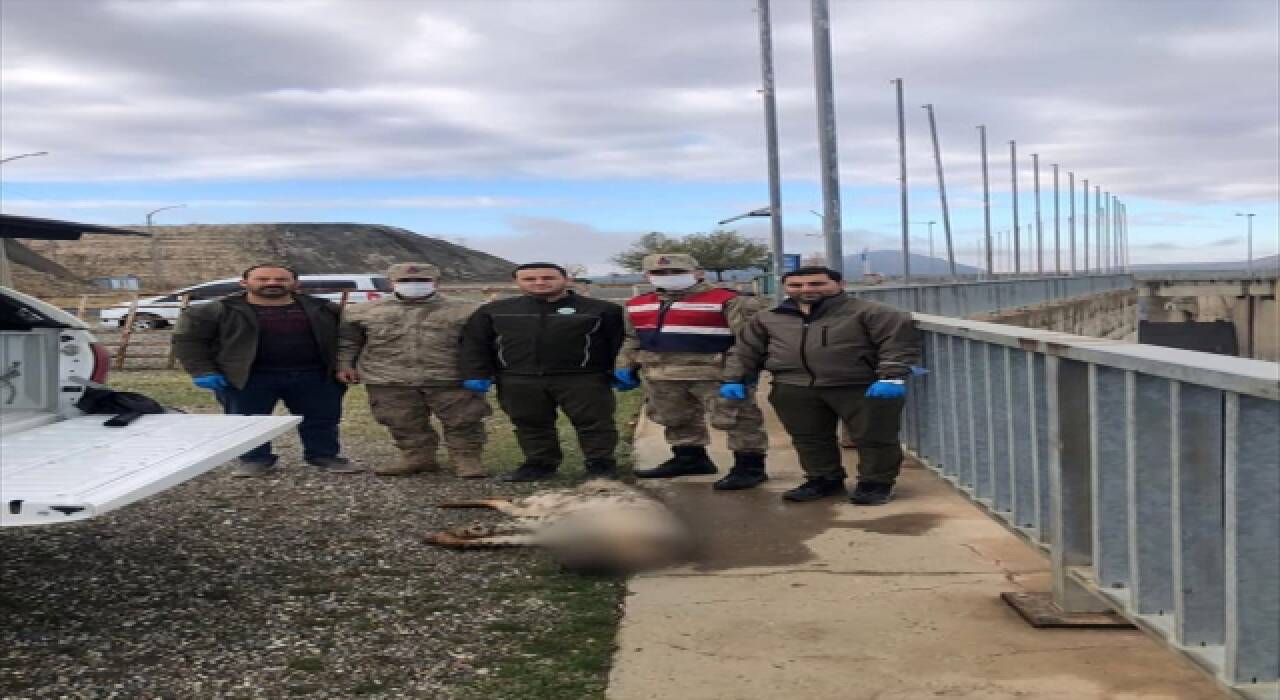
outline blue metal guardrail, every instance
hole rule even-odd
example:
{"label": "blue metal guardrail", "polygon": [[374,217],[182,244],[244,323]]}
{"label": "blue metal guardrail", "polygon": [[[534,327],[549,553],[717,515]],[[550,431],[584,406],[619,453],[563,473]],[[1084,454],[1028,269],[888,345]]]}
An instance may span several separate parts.
{"label": "blue metal guardrail", "polygon": [[1133,276],[1125,274],[1065,277],[1007,279],[924,285],[900,286],[854,287],[848,291],[851,296],[888,304],[907,311],[962,318],[973,315],[1110,291],[1135,288]]}
{"label": "blue metal guardrail", "polygon": [[1027,540],[1047,548],[1052,561],[1054,600],[1066,612],[1099,611],[1105,602],[1138,625],[1211,670],[1224,686],[1248,698],[1280,698],[1280,364],[917,314],[917,324],[924,335],[927,375],[909,395],[904,433],[908,446],[927,464]]}

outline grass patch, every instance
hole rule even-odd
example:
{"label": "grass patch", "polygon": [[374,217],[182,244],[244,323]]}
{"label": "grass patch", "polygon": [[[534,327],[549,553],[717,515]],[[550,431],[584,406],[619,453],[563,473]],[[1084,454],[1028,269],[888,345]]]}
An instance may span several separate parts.
{"label": "grass patch", "polygon": [[292,670],[307,672],[318,672],[324,670],[325,666],[323,659],[319,657],[310,656],[308,657],[302,657],[291,659],[287,662],[287,667]]}

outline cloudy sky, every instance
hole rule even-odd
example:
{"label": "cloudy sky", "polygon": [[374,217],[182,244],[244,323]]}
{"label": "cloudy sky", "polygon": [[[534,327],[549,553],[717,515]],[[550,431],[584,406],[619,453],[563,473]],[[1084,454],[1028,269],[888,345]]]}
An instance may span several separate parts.
{"label": "cloudy sky", "polygon": [[[678,234],[710,230],[717,220],[767,204],[755,0],[0,0],[0,157],[47,151],[3,166],[3,211],[111,224],[139,224],[150,208],[185,204],[156,216],[157,223],[336,221],[398,225],[515,259],[546,258],[604,269],[608,258],[640,233],[655,230]],[[1009,139],[1018,140],[1021,222],[1031,222],[1035,208],[1030,153],[1040,153],[1044,231],[1051,240],[1053,225],[1052,163],[1060,163],[1062,234],[1066,237],[1067,171],[1127,201],[1135,262],[1242,259],[1246,224],[1235,212],[1254,212],[1255,256],[1277,252],[1280,48],[1276,0],[831,0],[831,20],[846,250],[896,248],[898,238],[896,121],[892,78],[905,79],[911,221],[941,220],[924,102],[935,104],[960,261],[974,261],[983,224],[977,124],[989,127],[994,229],[1011,228]],[[785,224],[790,252],[817,251],[820,209],[809,1],[773,0]],[[926,225],[916,225],[913,246],[927,251]],[[768,226],[757,218],[740,229],[764,237]]]}

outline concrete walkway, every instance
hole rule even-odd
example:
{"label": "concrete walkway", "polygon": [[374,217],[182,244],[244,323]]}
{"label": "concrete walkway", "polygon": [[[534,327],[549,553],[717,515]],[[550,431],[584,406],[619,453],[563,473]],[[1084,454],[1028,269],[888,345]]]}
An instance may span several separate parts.
{"label": "concrete walkway", "polygon": [[[1001,591],[1048,591],[1048,560],[1010,534],[918,464],[904,472],[894,503],[878,508],[853,507],[843,499],[807,504],[784,503],[778,493],[802,480],[785,433],[770,414],[770,481],[764,488],[738,493],[713,493],[705,476],[664,483],[674,505],[691,517],[705,537],[706,555],[698,564],[631,579],[608,695],[613,700],[956,698],[1221,698],[1214,683],[1179,657],[1135,630],[1035,630],[999,599]],[[637,430],[636,464],[655,464],[670,455],[658,426],[643,420]],[[721,441],[712,453],[723,467],[731,461]]]}

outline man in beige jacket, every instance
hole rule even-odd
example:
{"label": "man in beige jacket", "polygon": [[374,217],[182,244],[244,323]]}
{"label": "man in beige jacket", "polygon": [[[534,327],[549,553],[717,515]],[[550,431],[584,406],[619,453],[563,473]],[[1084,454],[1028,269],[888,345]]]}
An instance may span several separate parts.
{"label": "man in beige jacket", "polygon": [[373,469],[376,475],[399,476],[438,471],[437,450],[440,439],[429,420],[434,415],[441,423],[452,469],[458,477],[477,478],[489,475],[481,458],[486,436],[483,420],[493,412],[484,396],[463,388],[457,360],[461,328],[479,304],[449,300],[435,291],[440,273],[435,266],[423,263],[393,264],[388,273],[396,294],[378,302],[346,306],[339,331],[336,378],[344,384],[366,383],[372,415],[389,430],[402,455],[399,463]]}

